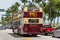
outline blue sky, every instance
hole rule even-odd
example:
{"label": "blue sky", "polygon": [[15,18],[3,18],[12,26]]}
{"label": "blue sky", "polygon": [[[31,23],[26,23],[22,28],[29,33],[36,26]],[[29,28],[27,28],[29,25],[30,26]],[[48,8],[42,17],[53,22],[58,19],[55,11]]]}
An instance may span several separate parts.
{"label": "blue sky", "polygon": [[[0,0],[0,9],[5,9],[5,10],[10,7],[16,2],[20,2],[21,4],[20,0]],[[6,14],[4,13],[6,12],[0,12],[0,21],[1,21],[1,19],[2,15],[1,14]],[[29,1],[30,1],[31,0],[29,0]]]}
{"label": "blue sky", "polygon": [[[0,9],[5,9],[5,10],[10,7],[16,2],[20,2],[21,4],[20,0],[0,0]],[[2,15],[1,14],[6,14],[4,13],[6,12],[0,12],[0,21],[1,21],[1,19]],[[56,20],[57,20],[57,19],[56,18]],[[46,22],[47,22],[47,21],[46,20]]]}
{"label": "blue sky", "polygon": [[[14,4],[16,2],[20,2],[20,0],[0,0],[0,9],[5,9],[5,10],[10,7],[13,5],[11,4]],[[0,21],[1,21],[1,19],[2,15],[1,14],[3,14],[6,12],[0,12]]]}
{"label": "blue sky", "polygon": [[0,8],[6,9],[10,7],[10,6],[16,2],[20,1],[18,0],[0,0]]}

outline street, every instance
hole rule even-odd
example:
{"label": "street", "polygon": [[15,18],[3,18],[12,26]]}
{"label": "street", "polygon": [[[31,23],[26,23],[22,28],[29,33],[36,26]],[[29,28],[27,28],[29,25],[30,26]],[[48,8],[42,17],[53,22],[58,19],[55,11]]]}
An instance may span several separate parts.
{"label": "street", "polygon": [[0,40],[60,40],[60,38],[54,38],[50,36],[38,35],[35,37],[30,36],[28,37],[21,36],[14,34],[13,33],[11,29],[6,29],[8,30],[0,30]]}

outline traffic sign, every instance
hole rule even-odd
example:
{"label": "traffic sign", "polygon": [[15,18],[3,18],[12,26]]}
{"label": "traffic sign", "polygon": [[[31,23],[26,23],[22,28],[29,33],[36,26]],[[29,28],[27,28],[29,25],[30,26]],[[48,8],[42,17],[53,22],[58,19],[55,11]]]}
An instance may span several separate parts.
{"label": "traffic sign", "polygon": [[10,16],[10,13],[6,13],[6,16]]}

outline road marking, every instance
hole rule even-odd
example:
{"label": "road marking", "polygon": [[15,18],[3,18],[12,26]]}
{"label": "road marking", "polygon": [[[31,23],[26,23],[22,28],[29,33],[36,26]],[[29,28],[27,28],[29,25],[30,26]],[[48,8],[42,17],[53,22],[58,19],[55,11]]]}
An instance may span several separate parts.
{"label": "road marking", "polygon": [[24,40],[31,40],[31,38],[25,37]]}

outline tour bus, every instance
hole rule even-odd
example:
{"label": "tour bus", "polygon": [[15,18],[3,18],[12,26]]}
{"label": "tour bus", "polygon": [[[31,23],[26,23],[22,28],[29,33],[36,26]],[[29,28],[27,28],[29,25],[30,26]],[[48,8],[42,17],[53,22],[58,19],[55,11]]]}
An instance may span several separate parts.
{"label": "tour bus", "polygon": [[[25,34],[34,35],[41,34],[43,30],[42,31],[43,27],[43,11],[42,13],[40,9],[40,11],[33,10],[31,11],[25,11],[20,13],[15,13],[13,17],[13,25],[12,23],[13,27],[13,33],[17,34],[21,34],[21,35]],[[26,8],[24,9],[26,10]]]}

